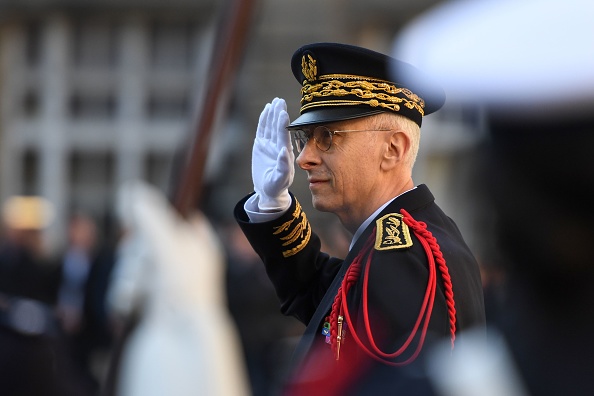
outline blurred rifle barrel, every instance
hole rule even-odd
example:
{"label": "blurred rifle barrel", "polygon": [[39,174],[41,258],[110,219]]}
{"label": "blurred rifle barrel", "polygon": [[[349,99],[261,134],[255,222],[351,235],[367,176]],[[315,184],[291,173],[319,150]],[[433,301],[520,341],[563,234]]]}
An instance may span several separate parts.
{"label": "blurred rifle barrel", "polygon": [[213,45],[213,53],[211,57],[207,85],[202,106],[198,112],[197,122],[190,151],[185,164],[182,168],[181,176],[174,192],[173,204],[176,209],[183,217],[187,217],[196,207],[200,199],[203,182],[205,165],[207,161],[210,140],[215,124],[218,108],[228,106],[224,93],[232,86],[236,72],[243,54],[256,0],[229,0],[224,3],[222,9],[222,16]]}

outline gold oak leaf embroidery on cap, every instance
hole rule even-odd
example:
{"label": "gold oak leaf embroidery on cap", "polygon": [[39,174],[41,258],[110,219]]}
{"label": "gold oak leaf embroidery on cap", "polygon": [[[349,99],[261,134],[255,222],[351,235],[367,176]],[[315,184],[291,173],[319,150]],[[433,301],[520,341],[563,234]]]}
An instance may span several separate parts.
{"label": "gold oak leaf embroidery on cap", "polygon": [[[320,83],[310,84],[305,82],[301,90],[301,111],[315,107],[342,106],[366,104],[372,107],[380,107],[389,109],[398,112],[401,104],[410,109],[415,110],[424,115],[425,104],[422,98],[405,88],[399,88],[384,81],[371,79],[353,75],[334,75],[319,76]],[[305,67],[305,55],[302,64],[304,74],[307,78]],[[344,99],[345,96],[355,97],[360,99],[352,100]]]}
{"label": "gold oak leaf embroidery on cap", "polygon": [[305,77],[308,81],[312,81],[316,80],[317,76],[317,71],[316,60],[309,54],[305,54],[302,58],[302,72]]}

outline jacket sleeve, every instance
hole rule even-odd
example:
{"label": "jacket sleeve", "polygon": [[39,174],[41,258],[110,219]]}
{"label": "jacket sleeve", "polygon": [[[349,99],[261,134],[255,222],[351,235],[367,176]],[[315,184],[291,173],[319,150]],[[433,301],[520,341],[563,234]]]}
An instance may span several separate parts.
{"label": "jacket sleeve", "polygon": [[281,305],[281,312],[286,315],[293,316],[307,325],[325,293],[340,267],[342,260],[330,257],[320,251],[321,243],[319,237],[313,232],[305,214],[296,198],[292,195],[292,205],[284,215],[275,220],[262,223],[250,223],[246,213],[243,208],[245,201],[251,196],[246,196],[236,206],[234,212],[235,218],[253,248],[263,261],[268,275],[274,286]]}

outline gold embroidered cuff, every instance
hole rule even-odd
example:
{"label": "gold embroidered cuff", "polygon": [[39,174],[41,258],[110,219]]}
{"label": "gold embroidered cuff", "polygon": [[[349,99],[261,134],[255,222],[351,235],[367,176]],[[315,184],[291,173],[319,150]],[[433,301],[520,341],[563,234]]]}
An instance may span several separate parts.
{"label": "gold embroidered cuff", "polygon": [[280,226],[274,228],[273,234],[279,238],[283,247],[287,249],[282,252],[284,258],[292,256],[300,252],[308,243],[311,237],[311,227],[307,219],[306,215],[298,201],[293,197],[296,203],[296,207],[292,214],[292,218]]}

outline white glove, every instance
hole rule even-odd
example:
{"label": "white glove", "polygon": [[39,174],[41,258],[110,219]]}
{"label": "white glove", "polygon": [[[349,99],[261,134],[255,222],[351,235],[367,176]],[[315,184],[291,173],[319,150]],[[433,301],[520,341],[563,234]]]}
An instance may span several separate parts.
{"label": "white glove", "polygon": [[289,118],[286,108],[286,104],[283,99],[275,98],[272,102],[266,105],[260,116],[252,153],[252,177],[256,194],[258,198],[258,207],[261,212],[275,212],[287,210],[292,202],[288,190],[293,181],[294,175],[294,164],[295,158],[289,131],[285,128],[289,125]]}

